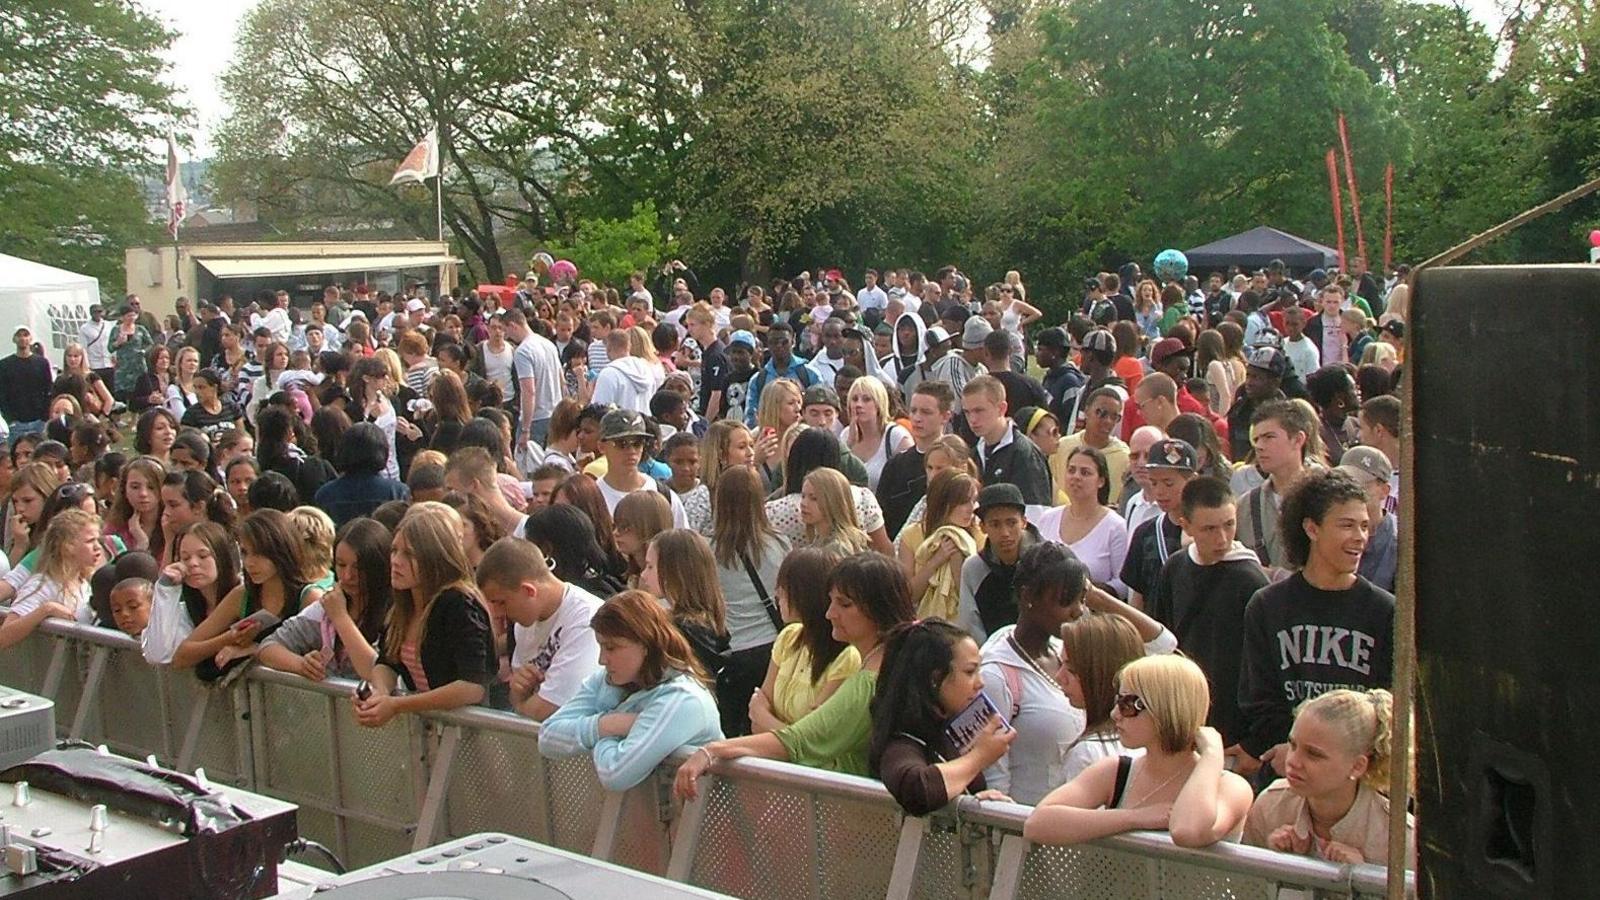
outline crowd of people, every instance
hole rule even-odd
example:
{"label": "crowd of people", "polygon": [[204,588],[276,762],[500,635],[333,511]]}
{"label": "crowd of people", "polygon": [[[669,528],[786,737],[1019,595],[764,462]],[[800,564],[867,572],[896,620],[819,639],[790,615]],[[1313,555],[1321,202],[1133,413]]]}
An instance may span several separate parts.
{"label": "crowd of people", "polygon": [[56,367],[24,328],[0,366],[0,407],[10,436],[0,464],[2,649],[54,616],[139,637],[146,659],[219,684],[258,664],[312,679],[356,679],[350,715],[369,728],[410,713],[482,705],[539,720],[542,754],[591,754],[604,787],[626,790],[684,747],[675,790],[689,798],[717,761],[756,756],[879,779],[909,814],[928,814],[963,793],[1031,805],[1029,839],[1066,844],[1133,829],[1163,829],[1185,847],[1233,840],[1344,863],[1385,861],[1390,747],[1401,358],[1409,292],[1403,271],[1389,284],[1356,261],[1348,272],[1266,270],[1158,280],[1133,264],[1090,278],[1063,322],[1048,322],[1016,271],[983,288],[957,270],[866,272],[858,291],[836,269],[743,289],[737,302],[675,260],[652,293],[642,272],[623,289],[532,273],[506,298],[331,286],[302,309],[282,290],[241,302],[226,294],[157,320],[131,295],[111,319],[97,306]]}

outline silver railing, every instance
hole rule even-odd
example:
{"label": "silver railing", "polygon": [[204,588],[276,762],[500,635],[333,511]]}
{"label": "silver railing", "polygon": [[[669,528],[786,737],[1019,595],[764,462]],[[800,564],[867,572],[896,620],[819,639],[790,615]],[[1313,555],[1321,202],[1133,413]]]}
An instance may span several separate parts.
{"label": "silver railing", "polygon": [[0,653],[0,683],[54,699],[60,735],[102,744],[140,759],[151,755],[183,771],[204,768],[209,777],[299,804],[300,834],[327,843],[351,866],[367,865],[455,837],[486,831],[505,832],[747,899],[926,898],[933,900],[1162,897],[1309,898],[1383,896],[1386,870],[1373,865],[1345,866],[1234,845],[1195,850],[1176,847],[1165,835],[1141,831],[1068,848],[1033,845],[1021,836],[1028,807],[965,798],[932,818],[905,817],[878,782],[759,759],[719,764],[695,801],[679,803],[670,792],[678,754],[635,789],[620,793],[601,789],[589,758],[546,759],[537,752],[537,722],[480,708],[396,718],[381,728],[361,728],[349,710],[353,682],[332,679],[319,683],[255,666],[227,687],[204,687],[191,673],[147,665],[136,642],[121,633],[50,619],[31,637]]}

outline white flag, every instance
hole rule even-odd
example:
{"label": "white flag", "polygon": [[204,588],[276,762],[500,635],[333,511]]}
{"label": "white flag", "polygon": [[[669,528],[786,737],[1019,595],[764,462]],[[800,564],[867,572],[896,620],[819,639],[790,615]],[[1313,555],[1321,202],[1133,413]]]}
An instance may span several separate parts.
{"label": "white flag", "polygon": [[170,132],[167,143],[167,155],[165,184],[166,190],[166,201],[169,208],[169,217],[168,230],[173,239],[177,239],[179,227],[186,215],[187,193],[181,177],[181,168],[174,136]]}
{"label": "white flag", "polygon": [[438,138],[437,129],[432,129],[406,156],[391,179],[390,185],[408,182],[420,183],[429,178],[437,177],[439,173]]}

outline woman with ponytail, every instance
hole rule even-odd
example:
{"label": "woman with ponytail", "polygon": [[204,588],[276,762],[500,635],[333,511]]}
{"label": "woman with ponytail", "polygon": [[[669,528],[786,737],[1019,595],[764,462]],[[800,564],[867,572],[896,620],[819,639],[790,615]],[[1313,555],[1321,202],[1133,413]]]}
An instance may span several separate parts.
{"label": "woman with ponytail", "polygon": [[156,558],[162,566],[177,559],[176,546],[179,534],[189,525],[196,522],[209,521],[231,530],[236,520],[236,513],[232,499],[211,477],[198,470],[171,471],[165,475],[160,491],[162,510],[160,525],[163,541]]}
{"label": "woman with ponytail", "polygon": [[[1257,799],[1246,822],[1244,841],[1255,846],[1347,864],[1386,864],[1389,835],[1389,795],[1391,780],[1393,701],[1390,691],[1337,689],[1320,695],[1300,705],[1288,741],[1285,778],[1274,781]],[[1407,868],[1416,868],[1414,823],[1407,815]]]}

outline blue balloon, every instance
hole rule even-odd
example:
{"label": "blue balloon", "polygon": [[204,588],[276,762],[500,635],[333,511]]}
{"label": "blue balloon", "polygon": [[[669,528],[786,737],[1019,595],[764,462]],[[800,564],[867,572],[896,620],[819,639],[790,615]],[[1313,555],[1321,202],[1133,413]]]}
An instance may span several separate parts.
{"label": "blue balloon", "polygon": [[1188,273],[1189,262],[1183,252],[1170,248],[1160,252],[1155,258],[1153,265],[1153,269],[1158,278],[1164,282],[1182,280]]}

